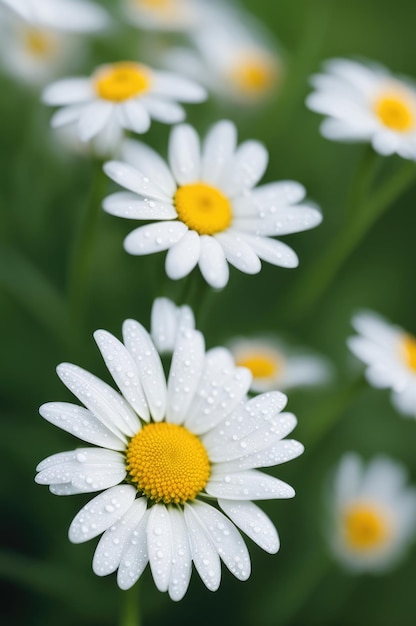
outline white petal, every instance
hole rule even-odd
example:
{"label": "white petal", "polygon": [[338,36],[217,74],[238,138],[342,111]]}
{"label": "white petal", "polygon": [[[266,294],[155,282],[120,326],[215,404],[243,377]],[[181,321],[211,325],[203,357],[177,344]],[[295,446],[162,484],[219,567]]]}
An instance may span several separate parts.
{"label": "white petal", "polygon": [[74,105],[66,106],[60,109],[54,113],[51,119],[51,124],[52,128],[57,128],[65,125],[70,124],[78,120],[82,111],[84,110],[85,106],[84,104],[76,104]]}
{"label": "white petal", "polygon": [[95,97],[95,94],[90,79],[86,78],[67,78],[65,79],[59,80],[46,87],[42,95],[42,99],[45,104],[56,106],[63,105],[67,105],[84,102],[87,102]]}
{"label": "white petal", "polygon": [[153,74],[152,93],[161,96],[182,102],[201,102],[205,100],[207,95],[205,89],[197,83],[178,74],[167,72],[154,71]]}
{"label": "white petal", "polygon": [[241,271],[250,274],[257,274],[261,269],[261,263],[258,257],[251,247],[240,237],[238,233],[230,229],[229,231],[217,234],[215,238],[221,245],[224,250],[227,261]]}
{"label": "white petal", "polygon": [[70,526],[69,531],[69,538],[72,543],[81,543],[97,536],[117,521],[128,509],[132,504],[138,491],[131,485],[119,485],[111,488],[97,496],[87,503],[75,517]]}
{"label": "white petal", "polygon": [[274,265],[291,268],[294,268],[298,266],[299,262],[297,255],[289,246],[279,241],[247,234],[241,232],[240,236],[242,241],[246,242],[260,258]]}
{"label": "white petal", "polygon": [[[296,440],[281,439],[277,437],[272,437],[261,439],[260,434],[255,442],[251,436],[247,441],[240,442],[240,448],[235,455],[236,459],[226,463],[221,463],[221,471],[227,472],[266,467],[270,467],[287,462],[301,455],[304,451],[304,446]],[[254,450],[244,456],[244,451],[248,449]],[[246,444],[246,448],[241,449],[242,444]],[[216,459],[210,457],[213,462]]]}
{"label": "white petal", "polygon": [[180,240],[169,249],[166,257],[166,261],[165,265],[166,273],[171,279],[175,280],[180,279],[187,275],[191,272],[198,262],[200,254],[200,235],[194,231],[188,231]]}
{"label": "white petal", "polygon": [[214,288],[221,289],[227,284],[229,277],[229,270],[223,249],[219,243],[211,236],[204,235],[200,237],[201,246],[201,250],[199,262],[199,267],[202,274],[206,281]]}
{"label": "white petal", "polygon": [[352,320],[352,324],[355,330],[375,342],[379,345],[391,348],[396,345],[398,340],[403,336],[404,332],[400,327],[390,324],[382,317],[371,311],[361,311],[353,316]]}
{"label": "white petal", "polygon": [[94,2],[90,2],[85,0],[54,0],[56,1],[37,0],[35,4],[37,9],[37,18],[40,23],[62,31],[87,33],[101,30],[109,25],[110,17],[105,9]]}
{"label": "white petal", "polygon": [[148,95],[141,98],[142,103],[146,108],[152,118],[167,124],[172,124],[181,122],[185,119],[186,115],[184,108],[176,102],[160,97]]}
{"label": "white petal", "polygon": [[142,173],[146,177],[152,181],[167,197],[172,198],[176,190],[176,183],[164,159],[154,150],[142,142],[130,139],[126,139],[123,143],[122,148],[123,159]]}
{"label": "white petal", "polygon": [[169,160],[172,172],[177,182],[181,185],[185,185],[189,183],[200,181],[200,144],[198,135],[193,127],[187,124],[181,124],[172,129],[169,141]]}
{"label": "white petal", "polygon": [[168,510],[172,532],[173,539],[171,572],[168,589],[170,598],[175,601],[182,599],[186,592],[190,581],[192,570],[192,556],[188,538],[188,534],[185,523],[183,512],[176,508],[170,507]]}
{"label": "white petal", "polygon": [[159,188],[159,186],[154,182],[144,173],[135,167],[126,163],[119,161],[109,161],[104,164],[104,171],[114,181],[127,189],[136,193],[145,198],[160,200],[169,204],[171,203],[171,198]]}
{"label": "white petal", "polygon": [[315,208],[300,205],[296,205],[275,213],[273,217],[245,219],[243,218],[236,218],[232,224],[235,229],[250,233],[259,236],[267,236],[284,235],[299,232],[313,228],[320,224],[322,220],[322,214]]}
{"label": "white petal", "polygon": [[205,503],[196,500],[191,506],[209,534],[221,558],[231,573],[240,580],[247,580],[250,575],[251,567],[249,554],[246,546],[240,534],[232,523],[223,514],[213,507]]}
{"label": "white petal", "polygon": [[[94,333],[95,339],[109,371],[123,395],[141,418],[147,421],[149,418],[149,412],[140,379],[140,374],[136,364],[133,358],[123,344],[114,336],[104,330],[99,330]],[[131,430],[130,434],[134,435],[139,431],[141,427],[139,419],[135,416],[129,423]]]}
{"label": "white petal", "polygon": [[85,142],[89,140],[102,130],[108,121],[113,111],[114,106],[112,102],[97,100],[85,106],[79,118],[78,125],[78,133],[81,140]]}
{"label": "white petal", "polygon": [[175,219],[177,215],[176,211],[172,204],[156,200],[140,199],[136,194],[129,192],[116,192],[106,197],[103,202],[103,207],[106,212],[113,215],[127,219],[150,220],[166,220]]}
{"label": "white petal", "polygon": [[150,510],[147,528],[147,541],[149,561],[153,577],[155,584],[159,591],[167,591],[171,574],[172,552],[173,539],[169,515],[165,505],[161,504],[155,504]]}
{"label": "white petal", "polygon": [[305,188],[300,183],[293,181],[279,181],[263,185],[252,190],[252,197],[257,207],[270,212],[273,213],[273,209],[278,210],[281,205],[292,205],[302,201],[306,194]]}
{"label": "white petal", "polygon": [[77,495],[85,491],[82,489],[75,488],[72,484],[68,483],[62,483],[64,484],[50,485],[49,488],[50,492],[55,495],[64,496]]}
{"label": "white petal", "polygon": [[105,576],[115,571],[119,566],[123,552],[133,532],[146,512],[147,502],[145,498],[136,498],[125,514],[109,528],[105,531],[96,548],[92,564],[94,573],[99,576]]}
{"label": "white petal", "polygon": [[407,416],[416,417],[416,386],[413,385],[399,392],[393,392],[391,397],[393,404],[399,412]]}
{"label": "white petal", "polygon": [[218,504],[230,518],[241,530],[264,550],[272,554],[278,552],[280,545],[279,538],[275,527],[268,517],[258,506],[251,502],[243,501],[232,501],[219,499]]}
{"label": "white petal", "polygon": [[148,562],[147,541],[147,534],[146,530],[148,521],[149,511],[147,510],[142,517],[131,534],[128,543],[125,547],[122,554],[120,563],[117,574],[117,582],[120,589],[126,590],[132,587],[140,577]]}
{"label": "white petal", "polygon": [[234,196],[240,194],[244,191],[253,188],[262,177],[266,169],[268,161],[268,153],[265,147],[260,143],[256,141],[246,141],[239,146],[236,151],[233,159],[230,163],[229,167],[225,169],[221,178],[221,187],[227,195]]}
{"label": "white petal", "polygon": [[123,103],[118,109],[123,127],[127,128],[127,129],[140,134],[147,132],[150,126],[151,122],[149,114],[146,109],[138,99],[132,98]]}
{"label": "white petal", "polygon": [[166,420],[171,423],[182,424],[197,389],[204,365],[205,348],[203,335],[198,331],[194,330],[186,330],[180,332],[177,338],[168,380],[168,396]]}
{"label": "white petal", "polygon": [[185,504],[184,511],[184,516],[188,532],[193,562],[203,582],[210,591],[216,591],[220,585],[221,575],[221,568],[219,556],[212,540],[193,509],[192,505]]}
{"label": "white petal", "polygon": [[156,298],[153,304],[151,315],[151,337],[159,353],[168,352],[173,352],[177,337],[180,331],[185,330],[190,330],[195,328],[195,321],[193,313],[189,306],[185,305],[181,307],[177,307],[172,301],[166,298]]}
{"label": "white petal", "polygon": [[210,479],[205,488],[208,494],[217,498],[222,498],[232,500],[263,500],[294,497],[295,493],[292,487],[280,480],[274,477],[255,470],[247,470],[242,472],[224,473],[221,472],[221,465],[213,467]]}
{"label": "white petal", "polygon": [[132,231],[124,240],[124,247],[127,252],[131,254],[140,256],[166,250],[178,242],[185,234],[188,230],[187,226],[183,223],[178,221],[168,221],[170,222],[155,223],[140,227]]}
{"label": "white petal", "polygon": [[63,430],[89,443],[99,446],[116,450],[125,450],[125,442],[117,436],[103,425],[90,411],[84,408],[73,404],[62,402],[50,402],[41,406],[39,410],[40,414],[49,422],[57,426]]}
{"label": "white petal", "polygon": [[134,320],[126,320],[123,324],[123,336],[125,345],[135,360],[137,366],[140,373],[141,382],[150,411],[151,415],[156,422],[162,420],[166,412],[166,398],[167,396],[165,376],[159,355],[156,351],[150,336],[143,326]]}
{"label": "white petal", "polygon": [[234,124],[226,119],[215,124],[210,130],[206,137],[202,152],[202,157],[201,180],[208,183],[215,185],[219,182],[223,170],[227,165],[234,153],[237,139],[237,132]]}

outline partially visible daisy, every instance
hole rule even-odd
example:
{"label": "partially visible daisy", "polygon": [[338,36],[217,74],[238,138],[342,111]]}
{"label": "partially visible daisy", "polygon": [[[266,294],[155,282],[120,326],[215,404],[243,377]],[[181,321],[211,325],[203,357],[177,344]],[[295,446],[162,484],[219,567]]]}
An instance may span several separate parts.
{"label": "partially visible daisy", "polygon": [[296,387],[320,385],[326,383],[331,377],[332,371],[328,361],[323,357],[300,350],[295,351],[274,338],[259,337],[251,339],[243,338],[234,340],[229,346],[237,365],[246,367],[251,371],[253,378],[251,386],[251,391],[260,392],[278,389],[283,390]]}
{"label": "partially visible daisy", "polygon": [[179,279],[189,274],[197,263],[206,281],[215,288],[222,288],[227,284],[229,276],[228,262],[247,274],[257,274],[261,268],[260,258],[275,265],[294,268],[299,264],[295,252],[285,244],[269,237],[307,230],[319,224],[322,218],[319,210],[307,204],[296,204],[304,199],[305,190],[299,183],[290,181],[274,182],[255,188],[267,166],[268,154],[263,145],[256,141],[247,141],[237,147],[237,137],[235,125],[228,121],[220,121],[211,128],[201,150],[199,138],[194,128],[188,125],[178,125],[172,131],[169,144],[169,167],[157,153],[142,143],[130,140],[124,143],[124,160],[105,163],[104,169],[108,176],[128,190],[115,193],[106,198],[103,206],[108,213],[129,219],[152,220],[154,223],[134,229],[125,239],[124,246],[129,254],[142,255],[167,250],[166,273],[171,279]]}
{"label": "partially visible daisy", "polygon": [[279,392],[264,394],[251,400],[246,399],[251,377],[247,369],[235,367],[228,351],[218,348],[205,352],[203,336],[197,330],[179,330],[167,383],[159,356],[147,331],[135,320],[126,320],[123,326],[123,343],[106,331],[96,331],[95,338],[108,368],[121,393],[83,369],[71,364],[62,364],[57,368],[59,377],[86,407],[56,401],[43,405],[39,411],[45,419],[93,445],[53,455],[38,464],[36,482],[47,485],[55,495],[66,495],[103,491],[80,510],[71,523],[68,536],[73,543],[81,543],[102,534],[93,559],[93,570],[100,577],[117,571],[117,583],[123,589],[131,588],[149,563],[156,586],[175,600],[182,599],[188,587],[193,562],[205,585],[213,591],[219,587],[221,575],[220,558],[237,578],[244,581],[250,576],[250,556],[238,528],[269,553],[275,553],[279,547],[278,535],[272,521],[251,501],[292,497],[295,493],[289,485],[257,469],[285,462],[300,455],[304,448],[295,440],[282,439],[296,426],[296,418],[290,413],[281,413],[287,398]]}
{"label": "partially visible daisy", "polygon": [[187,31],[199,25],[204,22],[208,3],[203,0],[123,0],[124,12],[128,20],[140,28],[152,30],[169,31]]}
{"label": "partially visible daisy", "polygon": [[156,298],[153,304],[151,314],[151,336],[155,346],[160,354],[169,353],[173,353],[177,338],[182,330],[195,329],[195,321],[192,309],[188,305],[176,306],[174,302],[166,298]]}
{"label": "partially visible daisy", "polygon": [[403,158],[416,159],[416,85],[408,79],[395,77],[385,68],[379,65],[340,59],[336,59],[327,62],[324,67],[326,73],[315,76],[311,79],[316,91],[308,96],[306,103],[310,109],[328,116],[321,126],[321,132],[328,139],[343,141],[367,141],[371,143],[375,151],[383,155],[398,154]]}
{"label": "partially visible daisy", "polygon": [[22,18],[32,25],[41,25],[47,28],[58,29],[63,31],[82,32],[92,32],[101,30],[108,26],[110,20],[107,12],[104,8],[89,0],[0,0],[0,4],[6,5]]}
{"label": "partially visible daisy", "polygon": [[46,88],[43,95],[44,102],[49,105],[63,107],[53,115],[51,122],[53,127],[76,123],[76,132],[81,141],[87,141],[111,128],[114,135],[119,135],[125,129],[138,133],[144,133],[149,129],[152,118],[167,124],[177,123],[185,118],[185,111],[177,101],[186,102],[202,102],[206,97],[205,90],[195,82],[172,73],[155,71],[140,63],[127,61],[99,66],[89,78],[68,78],[55,82]]}
{"label": "partially visible daisy", "polygon": [[331,505],[333,518],[330,541],[334,554],[341,563],[350,570],[358,572],[381,572],[394,566],[404,555],[410,543],[415,538],[416,518],[416,490],[406,486],[407,473],[402,466],[387,457],[381,456],[376,457],[364,468],[363,463],[357,455],[350,453],[342,458],[335,476]]}
{"label": "partially visible daisy", "polygon": [[348,345],[351,351],[362,361],[367,365],[365,375],[369,383],[375,387],[392,389],[391,399],[395,407],[402,413],[416,418],[416,338],[400,327],[391,324],[375,313],[369,311],[365,311],[353,316],[352,325],[359,335],[349,338]]}

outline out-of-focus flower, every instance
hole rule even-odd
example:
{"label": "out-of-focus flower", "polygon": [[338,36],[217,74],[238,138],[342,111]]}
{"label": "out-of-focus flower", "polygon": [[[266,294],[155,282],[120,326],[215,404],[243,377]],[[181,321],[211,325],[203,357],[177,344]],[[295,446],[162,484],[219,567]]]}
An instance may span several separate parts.
{"label": "out-of-focus flower", "polygon": [[173,353],[177,338],[182,330],[195,329],[195,321],[192,309],[188,305],[176,306],[175,303],[167,298],[156,298],[153,304],[151,314],[151,336],[155,346],[160,354],[169,353]]}
{"label": "out-of-focus flower", "polygon": [[329,381],[332,374],[332,370],[328,361],[323,357],[300,350],[293,350],[274,338],[259,337],[251,339],[243,338],[234,340],[229,346],[237,365],[247,367],[253,375],[251,390],[257,392],[269,391],[275,389],[284,390],[297,387],[321,385]]}
{"label": "out-of-focus flower", "polygon": [[367,365],[365,376],[370,384],[378,388],[392,388],[391,398],[395,407],[403,414],[416,417],[416,338],[400,327],[390,324],[380,316],[370,311],[366,311],[353,316],[352,325],[359,335],[349,338],[348,345],[351,351],[362,361]]}
{"label": "out-of-focus flower", "polygon": [[107,11],[102,7],[88,0],[0,0],[0,4],[6,5],[22,18],[30,24],[64,31],[81,32],[92,32],[101,30],[109,25],[110,20]]}
{"label": "out-of-focus flower", "polygon": [[324,67],[327,73],[314,76],[311,81],[316,91],[308,96],[306,103],[310,109],[328,116],[321,126],[321,132],[326,138],[341,141],[367,141],[371,143],[375,151],[383,155],[398,154],[403,158],[416,159],[416,87],[410,80],[396,77],[385,68],[379,65],[340,59],[336,59],[327,62]]}
{"label": "out-of-focus flower", "polygon": [[169,144],[169,167],[156,152],[139,142],[127,141],[124,147],[124,162],[116,161],[106,163],[104,169],[111,178],[130,191],[115,193],[106,198],[103,206],[107,212],[124,218],[157,221],[133,230],[124,241],[126,252],[137,255],[143,255],[169,249],[166,259],[166,274],[173,279],[179,279],[187,275],[198,264],[204,278],[213,288],[222,288],[227,284],[229,275],[228,262],[245,273],[254,274],[261,270],[261,259],[285,267],[296,267],[299,259],[290,247],[269,237],[311,229],[321,222],[321,213],[314,207],[296,203],[303,200],[306,190],[298,183],[290,181],[270,183],[254,189],[266,169],[268,154],[263,145],[256,141],[246,141],[236,149],[236,127],[230,121],[220,121],[210,129],[201,152],[199,138],[194,128],[188,125],[178,125],[172,131]]}
{"label": "out-of-focus flower", "polygon": [[330,543],[335,555],[344,566],[353,571],[381,572],[390,568],[404,555],[409,544],[414,539],[416,524],[416,490],[405,486],[407,474],[403,467],[394,461],[384,456],[375,457],[365,468],[357,455],[349,453],[342,458],[336,473],[331,505],[333,518],[330,533]]}
{"label": "out-of-focus flower", "polygon": [[208,1],[200,0],[123,0],[124,12],[128,20],[140,28],[153,30],[170,31],[187,31],[196,27],[202,24],[206,21]]}
{"label": "out-of-focus flower", "polygon": [[303,446],[295,440],[282,439],[296,426],[296,419],[291,413],[281,413],[287,398],[277,391],[246,400],[251,378],[248,369],[235,367],[228,351],[218,348],[205,352],[203,335],[190,328],[179,330],[167,383],[159,356],[147,331],[135,320],[126,320],[123,326],[123,343],[106,331],[96,331],[95,338],[108,368],[121,393],[83,369],[71,364],[62,364],[57,368],[59,377],[86,407],[60,402],[44,404],[39,411],[45,419],[94,446],[56,454],[42,461],[37,468],[36,483],[49,485],[53,494],[66,495],[104,491],[80,510],[69,528],[69,539],[75,543],[84,542],[103,533],[93,558],[93,569],[100,577],[118,570],[118,585],[125,590],[135,584],[149,561],[156,587],[178,601],[187,591],[193,562],[207,589],[217,590],[221,578],[220,557],[237,579],[246,580],[250,574],[250,555],[236,526],[269,553],[279,549],[278,535],[272,521],[251,501],[292,497],[295,493],[289,485],[256,469],[288,461],[302,453]]}
{"label": "out-of-focus flower", "polygon": [[151,118],[169,124],[181,121],[185,118],[185,111],[177,101],[186,102],[202,102],[206,97],[205,90],[195,82],[172,73],[155,71],[144,65],[134,62],[119,62],[98,67],[90,78],[67,78],[51,84],[44,90],[43,99],[46,104],[63,107],[54,114],[51,121],[53,128],[76,123],[75,129],[79,138],[83,141],[87,141],[99,134],[106,132],[119,140],[123,128],[138,133],[144,133],[150,128]]}

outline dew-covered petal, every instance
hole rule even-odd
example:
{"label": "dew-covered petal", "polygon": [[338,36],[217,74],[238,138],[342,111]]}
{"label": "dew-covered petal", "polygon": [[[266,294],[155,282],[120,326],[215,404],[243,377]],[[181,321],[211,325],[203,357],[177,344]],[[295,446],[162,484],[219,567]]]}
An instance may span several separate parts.
{"label": "dew-covered petal", "polygon": [[152,93],[161,96],[182,102],[201,102],[205,100],[207,96],[205,89],[197,83],[181,75],[170,72],[153,71],[152,76]]}
{"label": "dew-covered petal", "polygon": [[54,495],[63,496],[77,495],[81,493],[85,493],[84,489],[79,489],[75,487],[70,483],[64,483],[51,485],[49,487],[50,492]]}
{"label": "dew-covered petal", "polygon": [[241,144],[236,151],[233,160],[230,162],[229,167],[224,170],[221,178],[220,185],[226,194],[232,197],[242,193],[246,190],[253,188],[262,177],[266,169],[268,161],[268,153],[265,147],[257,141],[250,140]]}
{"label": "dew-covered petal", "polygon": [[117,521],[129,508],[132,504],[136,496],[137,492],[133,486],[129,485],[119,485],[111,488],[100,494],[87,503],[75,517],[72,522],[69,529],[69,538],[72,543],[81,543],[99,535]]}
{"label": "dew-covered petal", "polygon": [[41,406],[39,410],[41,416],[49,422],[57,426],[63,430],[89,443],[111,449],[116,450],[125,450],[125,445],[124,440],[104,426],[89,410],[74,404],[62,402],[49,402]]}
{"label": "dew-covered petal", "polygon": [[200,236],[194,231],[188,230],[181,239],[168,250],[165,266],[167,275],[174,280],[180,279],[189,274],[194,268],[199,260],[200,252]]}
{"label": "dew-covered petal", "polygon": [[221,570],[220,559],[216,548],[213,542],[205,528],[194,511],[192,505],[185,504],[184,511],[184,516],[189,538],[192,557],[194,563],[197,571],[203,582],[210,591],[216,591],[220,585],[221,575]]}
{"label": "dew-covered petal", "polygon": [[119,566],[123,552],[133,532],[144,515],[147,507],[147,502],[145,498],[136,498],[131,506],[123,516],[105,531],[96,548],[92,564],[94,573],[99,576],[105,576],[115,571]]}
{"label": "dew-covered petal", "polygon": [[166,220],[175,219],[177,215],[176,211],[172,204],[156,200],[146,199],[140,199],[137,195],[130,192],[116,192],[106,197],[103,202],[103,209],[110,214],[127,219],[150,220]]}
{"label": "dew-covered petal", "polygon": [[86,102],[92,99],[95,95],[90,79],[86,78],[65,78],[55,82],[46,87],[42,95],[42,99],[45,104],[56,106],[63,105],[68,105],[82,102]]}
{"label": "dew-covered petal", "polygon": [[176,508],[170,507],[168,510],[172,532],[173,541],[172,550],[172,560],[171,571],[168,589],[169,595],[172,600],[177,601],[181,600],[185,594],[189,585],[192,571],[192,556],[188,538],[188,534],[184,518],[183,512]]}
{"label": "dew-covered petal", "polygon": [[297,204],[303,200],[306,194],[304,186],[297,182],[288,180],[290,181],[281,181],[269,183],[255,188],[251,191],[251,196],[259,211],[263,210],[272,215],[277,210],[282,206]]}
{"label": "dew-covered petal", "polygon": [[289,207],[277,213],[273,217],[257,218],[236,218],[233,223],[235,230],[247,232],[259,236],[273,236],[284,235],[299,232],[313,228],[320,224],[322,220],[322,214],[318,209],[301,205]]}
{"label": "dew-covered petal", "polygon": [[132,98],[123,103],[121,107],[118,108],[118,112],[123,126],[128,129],[139,134],[147,132],[151,124],[151,120],[148,112],[139,100]]}
{"label": "dew-covered petal", "polygon": [[240,529],[258,545],[264,550],[271,554],[275,553],[279,550],[280,544],[278,534],[275,527],[267,515],[254,503],[247,501],[235,501],[219,499],[218,503],[221,508]]}
{"label": "dew-covered petal", "polygon": [[129,164],[138,170],[161,190],[167,197],[172,198],[176,190],[176,183],[164,159],[153,149],[143,142],[131,139],[124,139],[122,146],[122,158]]}
{"label": "dew-covered petal", "polygon": [[242,472],[224,473],[221,470],[221,465],[212,467],[211,477],[205,488],[206,492],[212,496],[232,500],[263,500],[294,497],[295,493],[292,487],[280,480],[274,477],[255,470],[247,470]]}
{"label": "dew-covered petal", "polygon": [[134,320],[126,320],[123,325],[123,336],[124,342],[128,350],[133,357],[139,370],[141,383],[151,415],[155,421],[161,421],[165,415],[166,409],[166,400],[167,394],[165,377],[161,361],[149,334],[143,326],[138,322]]}
{"label": "dew-covered petal", "polygon": [[169,584],[171,570],[173,537],[168,510],[164,504],[155,504],[150,510],[147,528],[147,540],[149,561],[153,577],[155,584],[159,591],[167,591]]}
{"label": "dew-covered petal", "polygon": [[241,240],[249,245],[252,250],[263,260],[274,265],[290,268],[298,267],[299,261],[298,257],[292,248],[280,241],[248,234],[244,233],[240,233]]}
{"label": "dew-covered petal", "polygon": [[238,232],[231,229],[226,232],[220,233],[215,236],[216,241],[218,241],[223,248],[227,261],[238,269],[248,274],[257,274],[261,269],[261,263],[259,258],[250,245],[241,238]]}
{"label": "dew-covered petal", "polygon": [[[265,467],[270,467],[287,462],[301,455],[304,451],[304,446],[296,440],[280,439],[272,434],[268,436],[263,436],[258,432],[256,437],[251,436],[235,445],[235,450],[229,450],[229,458],[234,458],[233,460],[222,462],[210,457],[212,462],[221,462],[221,471],[226,472],[239,471],[250,469]],[[250,449],[249,453],[245,452]]]}
{"label": "dew-covered petal", "polygon": [[78,133],[81,140],[85,142],[88,141],[102,130],[110,118],[113,111],[114,105],[108,101],[97,100],[92,102],[84,107],[80,115],[78,122]]}
{"label": "dew-covered petal", "polygon": [[205,280],[214,288],[221,289],[227,284],[229,276],[229,270],[225,255],[221,245],[211,236],[204,235],[200,237],[201,247],[199,262],[199,268]]}
{"label": "dew-covered petal", "polygon": [[250,575],[251,569],[250,557],[246,546],[240,534],[236,528],[225,515],[213,507],[203,502],[195,501],[191,506],[208,533],[219,554],[220,557],[232,574],[240,580],[247,580]]}
{"label": "dew-covered petal", "polygon": [[141,101],[148,111],[151,117],[156,120],[166,124],[172,124],[181,122],[185,119],[186,115],[184,108],[179,104],[171,100],[165,98],[148,95],[141,98]]}
{"label": "dew-covered petal", "polygon": [[144,570],[148,562],[147,541],[147,534],[146,530],[148,521],[149,511],[147,509],[136,526],[130,534],[128,542],[122,553],[120,563],[117,574],[117,582],[120,589],[125,590],[131,588],[140,577]]}
{"label": "dew-covered petal", "polygon": [[159,353],[168,352],[173,352],[179,330],[192,329],[196,326],[192,310],[186,305],[178,307],[170,300],[166,298],[157,298],[153,304],[151,315],[151,337]]}
{"label": "dew-covered petal", "polygon": [[145,198],[159,200],[165,203],[171,203],[171,197],[166,193],[147,175],[132,165],[119,161],[108,161],[103,166],[105,173],[113,180],[121,186]]}
{"label": "dew-covered petal", "polygon": [[172,129],[169,142],[169,160],[172,172],[177,182],[181,185],[199,181],[201,168],[200,161],[200,144],[198,135],[194,128],[187,124],[181,124]]}
{"label": "dew-covered petal", "polygon": [[162,251],[168,249],[179,241],[185,234],[188,230],[187,226],[183,223],[178,221],[170,222],[155,223],[140,227],[132,231],[124,240],[124,248],[128,253],[139,256]]}
{"label": "dew-covered petal", "polygon": [[223,170],[233,155],[235,150],[237,138],[237,133],[235,125],[230,121],[226,120],[222,120],[211,127],[207,135],[204,143],[202,152],[201,179],[205,182],[215,185],[219,182]]}

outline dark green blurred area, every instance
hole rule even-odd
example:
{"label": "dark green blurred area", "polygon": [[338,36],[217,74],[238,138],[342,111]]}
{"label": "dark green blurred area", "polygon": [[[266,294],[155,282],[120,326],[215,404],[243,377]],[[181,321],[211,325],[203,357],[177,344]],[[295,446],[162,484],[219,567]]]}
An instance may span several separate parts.
{"label": "dark green blurred area", "polygon": [[[317,304],[302,316],[292,316],[285,303],[295,283],[342,226],[348,191],[364,146],[329,143],[318,134],[319,118],[304,107],[309,75],[319,69],[321,60],[336,56],[366,57],[381,62],[394,71],[416,77],[414,38],[416,7],[413,0],[339,2],[327,0],[246,0],[245,7],[272,29],[285,52],[287,71],[279,96],[264,107],[250,110],[207,104],[188,107],[189,119],[202,133],[220,114],[236,120],[240,139],[255,138],[264,142],[271,153],[265,181],[295,179],[306,185],[308,196],[322,207],[325,221],[318,229],[284,238],[300,256],[300,268],[292,271],[265,265],[258,276],[248,276],[232,270],[228,288],[209,297],[199,323],[210,346],[227,342],[233,336],[272,332],[327,355],[336,366],[336,379],[329,389],[289,393],[289,408],[300,420],[294,435],[307,446],[304,456],[275,470],[276,475],[292,484],[298,493],[294,501],[276,501],[262,505],[277,526],[281,540],[280,553],[270,557],[248,540],[253,566],[249,581],[241,584],[224,569],[220,591],[210,595],[194,572],[186,598],[177,605],[155,589],[148,570],[141,580],[139,594],[145,626],[201,624],[260,626],[410,626],[415,623],[416,599],[413,588],[416,571],[415,547],[402,565],[388,575],[352,577],[333,563],[326,549],[323,488],[332,469],[345,451],[354,450],[368,459],[381,451],[407,465],[412,483],[416,484],[416,422],[399,416],[391,406],[388,392],[365,387],[352,397],[349,391],[361,369],[346,349],[345,339],[351,334],[350,318],[356,310],[368,306],[415,333],[415,219],[416,186],[401,196],[364,239]],[[88,200],[93,167],[88,160],[55,149],[47,122],[51,112],[38,103],[38,95],[0,75],[2,140],[0,157],[0,319],[2,355],[0,362],[2,495],[2,536],[6,553],[0,557],[0,571],[6,591],[2,604],[3,626],[109,626],[117,623],[121,595],[114,576],[101,580],[92,573],[91,564],[95,541],[73,547],[66,537],[71,518],[91,496],[55,497],[32,481],[37,461],[53,453],[78,446],[78,441],[44,422],[37,413],[39,404],[51,400],[72,400],[54,372],[58,362],[71,360],[110,381],[92,337],[93,329],[104,328],[120,337],[121,321],[131,316],[148,325],[152,298],[163,293],[178,298],[184,285],[159,281],[164,254],[138,258],[125,254],[121,241],[134,224],[100,213],[80,349],[62,338],[61,301],[54,294],[64,297],[73,242]],[[155,122],[144,140],[165,154],[169,129]],[[110,59],[115,40],[96,39],[94,63]],[[385,175],[406,163],[393,156],[383,164]],[[320,439],[316,434],[324,420],[335,422]]]}

